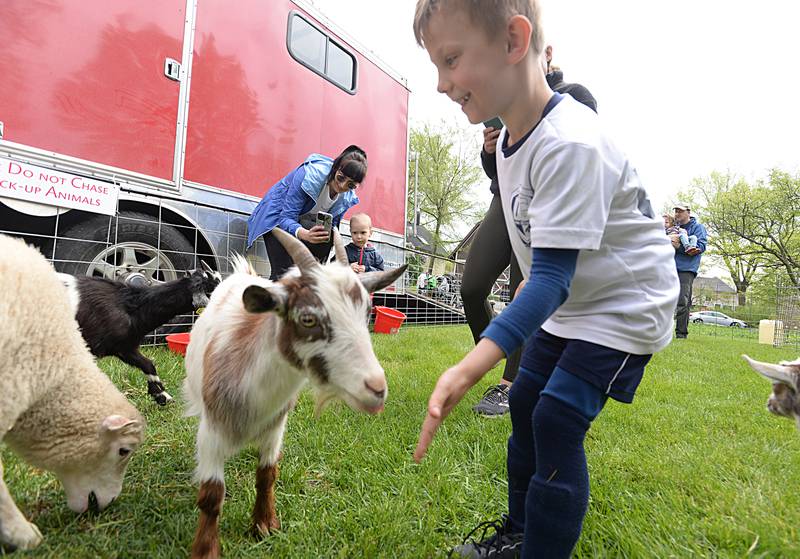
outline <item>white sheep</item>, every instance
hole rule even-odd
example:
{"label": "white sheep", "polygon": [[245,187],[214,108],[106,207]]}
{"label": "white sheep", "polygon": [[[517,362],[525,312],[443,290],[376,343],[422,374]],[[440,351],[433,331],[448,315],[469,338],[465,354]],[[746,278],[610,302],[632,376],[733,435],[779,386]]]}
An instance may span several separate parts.
{"label": "white sheep", "polygon": [[351,408],[375,414],[382,410],[387,393],[386,379],[374,353],[367,327],[370,310],[369,292],[383,288],[397,279],[406,268],[356,275],[350,267],[339,233],[333,230],[337,261],[323,267],[300,241],[276,228],[274,233],[297,265],[277,282],[257,277],[244,259],[237,259],[234,273],[217,286],[205,311],[194,326],[187,353],[184,392],[190,414],[201,416],[197,437],[197,477],[201,483],[198,498],[200,517],[192,550],[192,558],[219,557],[218,519],[224,498],[224,466],[226,459],[248,443],[256,443],[261,453],[256,475],[256,500],[253,512],[253,532],[261,536],[279,527],[273,489],[278,473],[278,461],[287,418],[299,391],[309,379],[317,392],[318,410],[331,398],[342,398]]}
{"label": "white sheep", "polygon": [[[0,440],[34,466],[54,472],[64,486],[68,507],[79,514],[91,506],[101,510],[120,494],[125,470],[132,452],[141,444],[145,422],[141,415],[98,368],[80,334],[67,298],[67,292],[51,266],[40,253],[20,240],[0,235]],[[3,480],[0,460],[0,542],[11,548],[30,549],[39,544],[42,537],[37,527],[27,521],[14,502]]]}

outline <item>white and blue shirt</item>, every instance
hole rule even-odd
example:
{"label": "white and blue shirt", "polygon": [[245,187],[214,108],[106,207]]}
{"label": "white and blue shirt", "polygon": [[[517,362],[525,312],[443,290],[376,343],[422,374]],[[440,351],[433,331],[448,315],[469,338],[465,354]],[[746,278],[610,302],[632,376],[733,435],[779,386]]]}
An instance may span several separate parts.
{"label": "white and blue shirt", "polygon": [[[512,146],[498,149],[496,153],[501,200],[512,247],[525,279],[530,275],[533,248],[580,250],[567,299],[541,327],[562,338],[580,339],[633,354],[650,354],[664,348],[671,341],[672,319],[678,296],[678,282],[671,244],[664,234],[662,221],[653,211],[646,193],[632,164],[604,133],[596,113],[568,96],[554,96],[541,121],[527,136]],[[498,141],[499,148],[507,143],[507,130],[503,129]]]}

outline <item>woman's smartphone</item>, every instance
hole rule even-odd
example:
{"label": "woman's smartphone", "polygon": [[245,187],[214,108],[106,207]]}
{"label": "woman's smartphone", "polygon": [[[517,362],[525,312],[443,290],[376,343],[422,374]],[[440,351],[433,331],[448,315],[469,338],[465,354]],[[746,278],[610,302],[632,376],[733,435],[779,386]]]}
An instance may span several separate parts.
{"label": "woman's smartphone", "polygon": [[324,227],[326,231],[330,234],[332,226],[332,214],[325,212],[318,212],[317,214],[316,225]]}
{"label": "woman's smartphone", "polygon": [[488,128],[488,127],[492,127],[498,130],[502,128],[503,124],[502,120],[498,117],[495,117],[491,119],[483,122],[484,126]]}

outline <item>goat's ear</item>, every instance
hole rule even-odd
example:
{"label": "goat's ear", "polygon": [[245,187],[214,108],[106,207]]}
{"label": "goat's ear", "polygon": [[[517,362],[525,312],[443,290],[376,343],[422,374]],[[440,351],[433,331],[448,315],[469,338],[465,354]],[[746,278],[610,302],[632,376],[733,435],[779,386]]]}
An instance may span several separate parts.
{"label": "goat's ear", "polygon": [[785,384],[795,390],[798,388],[798,380],[800,380],[800,364],[795,363],[789,364],[775,364],[760,362],[752,359],[746,355],[741,355],[754,370],[774,382]]}
{"label": "goat's ear", "polygon": [[284,297],[282,291],[277,289],[269,290],[263,287],[256,285],[250,285],[243,291],[242,299],[245,310],[251,313],[262,313],[274,310],[280,312],[284,303]]}
{"label": "goat's ear", "polygon": [[407,263],[402,266],[393,270],[369,272],[361,274],[357,276],[368,292],[372,293],[381,289],[391,284],[404,273],[407,267]]}

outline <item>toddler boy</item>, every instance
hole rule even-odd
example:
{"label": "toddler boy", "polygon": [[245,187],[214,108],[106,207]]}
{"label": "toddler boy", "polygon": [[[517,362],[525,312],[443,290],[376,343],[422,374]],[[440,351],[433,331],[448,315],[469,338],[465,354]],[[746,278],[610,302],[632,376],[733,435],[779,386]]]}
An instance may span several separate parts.
{"label": "toddler boy", "polygon": [[352,240],[345,248],[352,269],[357,273],[384,270],[384,261],[382,257],[371,244],[368,243],[372,230],[371,218],[365,213],[359,213],[353,215],[350,219],[350,233]]}

